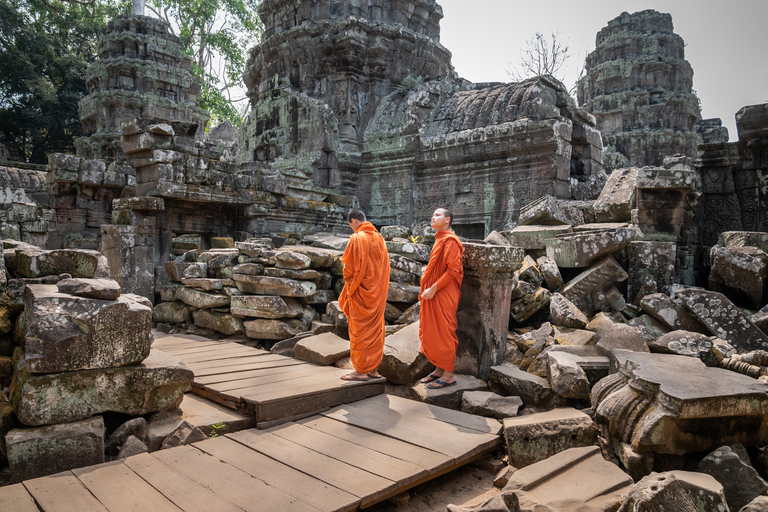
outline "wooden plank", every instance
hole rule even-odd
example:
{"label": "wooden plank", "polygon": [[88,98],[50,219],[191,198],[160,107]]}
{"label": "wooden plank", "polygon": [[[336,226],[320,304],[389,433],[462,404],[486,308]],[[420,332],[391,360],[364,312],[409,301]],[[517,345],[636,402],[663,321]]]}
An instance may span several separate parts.
{"label": "wooden plank", "polygon": [[396,482],[398,486],[407,484],[420,479],[429,473],[424,467],[391,456],[325,433],[296,423],[290,423],[279,429],[273,429],[273,434],[287,440],[371,473]]}
{"label": "wooden plank", "polygon": [[354,467],[323,454],[319,453],[276,436],[272,432],[283,427],[279,426],[272,429],[261,431],[250,429],[226,435],[230,438],[315,478],[323,481],[335,487],[343,489],[361,499],[361,506],[364,507],[379,500],[380,496],[387,495],[396,489],[396,482],[384,478]]}
{"label": "wooden plank", "polygon": [[370,385],[378,382],[383,384],[385,380],[369,381],[349,381],[343,380],[339,377],[346,372],[341,370],[289,380],[283,383],[275,382],[255,387],[251,392],[241,391],[242,398],[248,403],[262,404],[277,400],[282,400],[288,397],[300,397],[340,388]]}
{"label": "wooden plank", "polygon": [[0,510],[11,512],[40,512],[33,499],[22,484],[15,484],[0,488]]}
{"label": "wooden plank", "polygon": [[195,443],[195,447],[241,470],[273,487],[275,487],[296,498],[301,499],[311,496],[312,505],[324,512],[349,511],[355,510],[360,502],[358,498],[341,489],[332,486],[240,444],[229,438],[223,436],[205,442]]}
{"label": "wooden plank", "polygon": [[293,497],[276,488],[272,487],[231,465],[227,464],[192,446],[183,446],[176,448],[158,451],[151,454],[157,459],[248,512],[264,512],[283,511],[308,512],[317,511],[316,508],[303,501]]}
{"label": "wooden plank", "polygon": [[207,375],[196,375],[195,382],[202,385],[212,384],[236,380],[241,380],[265,375],[281,373],[284,368],[289,368],[293,366],[306,366],[307,364],[296,359],[291,361],[279,361],[260,363],[253,363],[239,367],[224,367],[227,368],[244,368],[241,370],[218,372]]}
{"label": "wooden plank", "polygon": [[155,338],[152,344],[153,347],[159,348],[164,347],[169,349],[173,348],[180,349],[188,347],[219,345],[219,342],[204,338],[196,339],[184,339],[169,337],[162,338],[158,337],[157,332],[155,332]]}
{"label": "wooden plank", "polygon": [[479,432],[500,435],[503,426],[498,420],[432,405],[391,395],[382,395],[371,399],[367,403],[376,404],[397,411],[404,415],[413,414],[432,418],[464,428],[475,430]]}
{"label": "wooden plank", "polygon": [[244,408],[245,404],[239,401],[239,398],[235,400],[227,399],[221,396],[215,394],[209,391],[205,388],[193,387],[192,392],[197,395],[207,399],[215,402],[224,406],[238,411]]}
{"label": "wooden plank", "polygon": [[190,342],[214,342],[209,338],[192,334],[181,334],[183,333],[169,334],[163,333],[155,330],[153,332],[155,336],[155,340],[160,340],[164,342],[181,342],[185,341]]}
{"label": "wooden plank", "polygon": [[[44,512],[57,512],[108,511],[93,495],[70,471],[56,474],[23,482],[24,486]],[[2,509],[10,511],[14,509]]]}
{"label": "wooden plank", "polygon": [[263,357],[265,354],[254,353],[254,351],[248,347],[244,347],[241,349],[237,349],[233,348],[225,350],[216,350],[209,352],[189,354],[172,354],[176,357],[188,364],[200,363],[210,361],[216,361],[224,359],[248,358],[256,360],[256,358]]}
{"label": "wooden plank", "polygon": [[72,472],[105,507],[111,512],[158,512],[162,511],[177,512],[181,510],[155,489],[134,473],[120,461],[115,461],[94,466],[72,470]]}
{"label": "wooden plank", "polygon": [[224,343],[218,342],[214,344],[197,344],[197,346],[174,347],[167,349],[167,352],[172,354],[177,357],[183,357],[201,354],[213,353],[230,350],[233,345],[241,347],[244,346],[230,343]]}
{"label": "wooden plank", "polygon": [[501,439],[498,435],[485,434],[475,431],[461,428],[430,418],[413,415],[403,415],[375,404],[368,404],[364,401],[353,404],[346,404],[321,414],[356,426],[377,432],[422,446],[445,454],[457,459],[469,457],[492,448],[501,443]]}
{"label": "wooden plank", "polygon": [[335,419],[320,416],[316,416],[297,422],[305,426],[345,440],[349,442],[375,450],[421,466],[432,472],[439,471],[453,465],[453,457],[401,440],[375,433]]}
{"label": "wooden plank", "polygon": [[246,411],[253,411],[252,415],[256,417],[257,428],[266,428],[278,424],[279,419],[284,419],[283,422],[300,417],[305,417],[310,413],[318,413],[340,404],[358,401],[380,394],[384,393],[385,389],[383,381],[378,383],[370,383],[364,386],[345,387],[321,392],[307,396],[299,397],[288,397],[283,400],[274,401],[264,404],[246,404]]}
{"label": "wooden plank", "polygon": [[216,494],[206,487],[197,483],[168,466],[149,454],[145,453],[124,459],[124,464],[181,509],[188,512],[206,511],[229,512],[242,512],[242,509]]}
{"label": "wooden plank", "polygon": [[262,358],[267,356],[236,356],[219,360],[208,361],[184,363],[191,369],[195,370],[219,368],[230,366],[235,366],[248,364],[250,363],[263,362]]}
{"label": "wooden plank", "polygon": [[241,394],[236,390],[253,389],[260,389],[267,386],[274,385],[284,389],[300,379],[310,379],[321,380],[327,372],[310,365],[295,365],[297,366],[284,367],[278,371],[269,371],[256,377],[240,379],[207,385],[208,388],[214,391],[231,394],[236,393]]}
{"label": "wooden plank", "polygon": [[261,360],[254,362],[247,362],[243,364],[232,364],[224,366],[217,366],[209,368],[196,368],[196,375],[202,377],[210,375],[221,375],[229,373],[243,372],[247,371],[260,369],[294,365],[307,365],[308,363],[295,359],[285,360],[277,360],[267,359],[267,355],[262,357],[266,360]]}

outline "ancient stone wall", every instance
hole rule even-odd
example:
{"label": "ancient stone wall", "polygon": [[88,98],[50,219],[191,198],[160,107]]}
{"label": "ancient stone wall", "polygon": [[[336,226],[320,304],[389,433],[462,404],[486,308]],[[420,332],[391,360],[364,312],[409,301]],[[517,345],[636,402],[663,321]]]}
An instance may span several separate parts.
{"label": "ancient stone wall", "polygon": [[578,84],[578,99],[580,106],[595,115],[606,149],[606,166],[610,169],[624,167],[661,166],[665,156],[677,154],[695,157],[699,139],[696,126],[700,118],[700,109],[697,98],[692,89],[693,70],[684,57],[684,40],[674,32],[671,15],[651,10],[645,10],[634,14],[624,13],[612,20],[596,35],[596,49],[586,58],[585,75]]}

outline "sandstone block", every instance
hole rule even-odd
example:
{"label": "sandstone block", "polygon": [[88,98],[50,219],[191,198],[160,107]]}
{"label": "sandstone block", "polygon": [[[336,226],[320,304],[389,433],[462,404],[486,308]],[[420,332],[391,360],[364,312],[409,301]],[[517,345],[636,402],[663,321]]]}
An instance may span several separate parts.
{"label": "sandstone block", "polygon": [[245,317],[250,317],[274,319],[285,318],[296,318],[302,316],[303,312],[303,308],[300,302],[296,299],[289,297],[282,297],[275,295],[240,295],[231,297],[230,311],[233,315]]}
{"label": "sandstone block", "polygon": [[416,380],[427,375],[432,366],[424,355],[420,351],[419,322],[417,321],[406,326],[395,334],[386,337],[385,341],[382,361],[379,367],[379,371],[390,383],[398,385],[410,385]]}
{"label": "sandstone block", "polygon": [[762,479],[757,472],[750,464],[748,459],[744,460],[728,446],[722,446],[705,457],[699,464],[698,471],[710,475],[722,485],[724,489],[725,498],[731,510],[739,510],[768,489],[768,482]]}
{"label": "sandstone block", "polygon": [[518,324],[522,324],[532,316],[549,304],[552,294],[546,288],[539,288],[533,293],[529,294],[525,294],[522,298],[512,301],[510,305],[510,315]]}
{"label": "sandstone block", "polygon": [[16,250],[12,268],[19,276],[32,278],[53,275],[68,274],[75,278],[109,278],[109,267],[106,257],[94,250],[78,249],[62,249],[47,251],[30,246],[31,247]]}
{"label": "sandstone block", "polygon": [[578,268],[587,267],[604,257],[618,252],[627,247],[636,235],[635,230],[630,228],[621,228],[613,230],[601,230],[559,235],[546,241],[546,255],[555,261],[559,267],[570,268]]}
{"label": "sandstone block", "polygon": [[230,280],[226,279],[204,278],[188,278],[184,277],[180,280],[182,284],[188,287],[197,289],[208,292],[222,292],[226,284],[234,285],[234,282],[229,282]]}
{"label": "sandstone block", "polygon": [[708,332],[707,328],[697,319],[679,302],[662,293],[647,295],[640,301],[640,306],[646,313],[673,330],[682,330],[695,332],[704,334]]}
{"label": "sandstone block", "polygon": [[508,363],[491,367],[489,375],[489,390],[504,396],[519,396],[523,401],[526,407],[556,407],[565,403],[565,399],[555,393],[546,379],[527,373],[516,366]]}
{"label": "sandstone block", "polygon": [[263,264],[255,263],[240,263],[242,264],[235,265],[232,269],[232,274],[257,275],[264,275],[266,269]]}
{"label": "sandstone block", "polygon": [[310,296],[306,298],[308,305],[320,305],[327,304],[336,300],[337,298],[336,294],[333,290],[327,289],[318,289],[315,293]]}
{"label": "sandstone block", "polygon": [[709,288],[714,291],[722,293],[735,303],[751,309],[760,309],[768,300],[768,254],[757,247],[724,247],[717,245],[710,249],[711,272],[709,278]]}
{"label": "sandstone block", "polygon": [[649,352],[644,335],[641,329],[624,324],[615,322],[608,316],[601,312],[596,315],[589,323],[585,329],[595,332],[598,338],[597,346],[609,351],[619,349],[623,349],[641,352]]}
{"label": "sandstone block", "polygon": [[403,313],[399,318],[395,320],[395,324],[402,325],[407,325],[419,321],[420,315],[420,302],[417,302],[407,309]]}
{"label": "sandstone block", "polygon": [[253,276],[238,274],[234,274],[233,277],[238,287],[242,292],[259,295],[277,295],[289,297],[308,297],[315,293],[316,289],[315,283],[308,281],[300,281],[275,277],[259,276]]}
{"label": "sandstone block", "polygon": [[481,241],[485,244],[494,245],[509,246],[513,245],[506,238],[497,231],[494,230]]}
{"label": "sandstone block", "polygon": [[409,243],[389,241],[386,243],[387,251],[391,254],[393,253],[423,263],[428,263],[429,260],[430,250],[429,246],[418,243]]}
{"label": "sandstone block", "polygon": [[411,274],[420,276],[422,272],[422,263],[410,258],[397,254],[390,254],[389,257],[391,270],[399,270]]}
{"label": "sandstone block", "polygon": [[120,295],[121,291],[120,286],[116,281],[109,279],[94,279],[72,278],[59,281],[56,285],[60,293],[105,300],[116,300]]}
{"label": "sandstone block", "polygon": [[601,295],[614,284],[624,281],[628,278],[628,274],[624,271],[614,258],[609,256],[580,274],[565,285],[560,293],[574,304],[580,310],[589,316],[597,309],[597,305],[601,300]]}
{"label": "sandstone block", "polygon": [[546,194],[540,198],[528,203],[521,208],[519,219],[519,225],[523,226],[532,225],[580,225],[584,223],[583,214],[578,210],[570,206],[559,201],[555,198]]}
{"label": "sandstone block", "polygon": [[173,302],[164,302],[156,305],[153,309],[152,313],[154,322],[175,324],[191,322],[192,319],[190,306],[182,302],[175,301]]}
{"label": "sandstone block", "polygon": [[554,292],[564,285],[564,282],[561,274],[556,262],[552,259],[545,256],[537,258],[537,265],[547,287],[550,291]]}
{"label": "sandstone block", "polygon": [[517,416],[519,408],[523,405],[521,397],[503,397],[495,393],[484,391],[466,391],[462,396],[462,401],[461,410],[467,413],[500,419]]}
{"label": "sandstone block", "polygon": [[300,253],[286,250],[284,251],[278,251],[275,256],[277,268],[281,268],[295,270],[299,270],[308,269],[311,265],[312,261],[309,257]]}
{"label": "sandstone block", "polygon": [[390,302],[414,303],[419,300],[420,290],[418,286],[407,285],[395,282],[389,282],[389,290],[387,296],[387,301]]}
{"label": "sandstone block", "polygon": [[350,354],[350,342],[332,333],[326,333],[303,338],[296,343],[294,347],[294,357],[307,361],[314,364],[325,366],[331,365]]}
{"label": "sandstone block", "polygon": [[595,215],[597,222],[628,222],[631,218],[631,210],[636,207],[637,168],[631,168],[627,169],[618,169],[613,171],[608,177],[608,181],[604,187],[594,205]]}
{"label": "sandstone block", "polygon": [[558,344],[568,346],[586,346],[595,345],[597,340],[596,334],[590,331],[579,329],[559,328],[555,327],[552,337],[554,337]]}
{"label": "sandstone block", "polygon": [[586,326],[589,321],[585,315],[571,302],[558,292],[552,295],[550,303],[550,319],[551,323],[557,326],[576,329],[580,329]]}
{"label": "sandstone block", "polygon": [[417,400],[428,404],[455,410],[461,410],[462,397],[464,392],[473,391],[485,391],[488,385],[483,381],[471,375],[453,374],[457,384],[453,386],[436,389],[429,389],[426,384],[419,382],[412,387],[413,391],[413,398]]}
{"label": "sandstone block", "polygon": [[648,343],[651,352],[672,354],[695,357],[706,360],[712,349],[713,345],[713,341],[712,337],[698,333],[687,331],[677,330],[666,334]]}
{"label": "sandstone block", "polygon": [[585,346],[563,347],[553,346],[546,354],[548,366],[548,376],[552,388],[558,395],[568,398],[588,400],[592,382],[587,373],[591,375],[608,373],[609,359],[592,346]]}
{"label": "sandstone block", "polygon": [[283,340],[295,336],[304,330],[301,320],[297,319],[293,319],[285,321],[272,319],[257,319],[244,322],[245,331],[247,336],[254,339],[275,340]]}
{"label": "sandstone block", "polygon": [[27,371],[34,373],[45,373],[124,366],[140,362],[148,356],[153,338],[151,331],[152,309],[139,302],[131,295],[121,295],[115,300],[99,300],[60,293],[54,285],[27,285],[25,297],[25,312],[22,319],[23,337]]}
{"label": "sandstone block", "polygon": [[12,389],[11,400],[19,420],[26,425],[37,426],[78,421],[103,412],[110,411],[136,416],[174,407],[182,400],[184,392],[190,389],[194,374],[177,359],[157,350],[152,350],[148,358],[141,363],[133,366],[92,370],[84,370],[43,374],[33,374],[28,371],[25,357],[20,357],[16,366],[16,377]]}
{"label": "sandstone block", "polygon": [[242,319],[238,318],[232,314],[218,312],[207,310],[197,310],[192,313],[194,324],[199,327],[210,329],[228,336],[245,333],[245,328]]}
{"label": "sandstone block", "polygon": [[165,439],[161,445],[161,449],[166,449],[186,445],[205,440],[207,438],[203,432],[198,428],[183,420]]}
{"label": "sandstone block", "polygon": [[677,253],[677,244],[673,242],[645,241],[634,241],[629,244],[628,250],[629,258],[629,279],[627,296],[631,303],[637,304],[642,297],[650,293],[661,292],[667,294],[671,293],[672,286],[675,280],[675,273]]}
{"label": "sandstone block", "polygon": [[542,250],[546,248],[546,240],[560,234],[572,233],[572,229],[570,225],[547,226],[537,225],[526,225],[524,226],[519,226],[510,231],[503,231],[499,233],[508,240],[510,245],[528,250]]}
{"label": "sandstone block", "polygon": [[147,445],[145,443],[134,436],[129,436],[127,440],[122,445],[116,457],[116,460],[121,460],[132,456],[149,452]]}
{"label": "sandstone block", "polygon": [[768,509],[768,496],[758,496],[748,504],[743,507],[739,512],[762,512]]}
{"label": "sandstone block", "polygon": [[[679,480],[672,471],[667,473],[653,473],[643,478],[632,488],[620,510],[622,512],[636,512],[648,510],[673,510],[683,512],[697,512],[701,510],[726,510],[726,504],[722,486],[711,478],[705,480],[708,475],[704,475],[697,473],[688,473],[693,481],[705,481],[706,488]],[[683,479],[686,472],[678,472]],[[719,493],[713,491],[719,486]]]}
{"label": "sandstone block", "polygon": [[380,229],[380,233],[384,240],[389,241],[395,238],[407,238],[410,234],[410,228],[403,226],[399,226],[396,225],[392,226],[384,226]]}
{"label": "sandstone block", "polygon": [[[263,269],[263,275],[270,277],[275,277],[299,280],[315,280],[323,276],[319,271],[311,269],[296,270],[285,268],[268,267]],[[258,273],[253,275],[259,275]]]}
{"label": "sandstone block", "polygon": [[147,421],[142,417],[138,417],[130,420],[124,423],[113,432],[105,446],[105,454],[113,456],[119,452],[122,445],[126,442],[129,437],[133,437],[141,441],[146,441],[147,437]]}
{"label": "sandstone block", "polygon": [[560,452],[573,448],[597,445],[597,425],[585,414],[572,408],[562,408],[549,411],[516,418],[504,418],[504,436],[510,464],[518,468],[525,467],[545,459]]}
{"label": "sandstone block", "polygon": [[208,265],[203,262],[193,262],[184,268],[181,274],[182,280],[186,278],[189,279],[206,278],[208,274]]}
{"label": "sandstone block", "polygon": [[181,286],[177,291],[176,298],[191,306],[201,309],[207,309],[223,307],[229,305],[231,301],[231,297],[227,295],[209,293],[185,286]]}

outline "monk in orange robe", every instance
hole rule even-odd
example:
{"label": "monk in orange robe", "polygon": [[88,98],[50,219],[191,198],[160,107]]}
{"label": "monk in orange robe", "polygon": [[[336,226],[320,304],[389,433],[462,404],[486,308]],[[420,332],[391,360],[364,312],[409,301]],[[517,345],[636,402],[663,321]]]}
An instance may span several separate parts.
{"label": "monk in orange robe", "polygon": [[354,231],[342,257],[345,284],[339,299],[340,307],[348,319],[351,351],[350,358],[355,371],[340,377],[345,380],[367,380],[371,378],[380,378],[378,367],[382,360],[385,335],[385,322],[384,315],[389,287],[390,267],[389,256],[383,238],[360,210],[351,210],[348,215],[348,223]]}
{"label": "monk in orange robe", "polygon": [[458,341],[456,334],[457,321],[456,314],[460,298],[460,289],[463,278],[463,246],[457,236],[451,229],[453,214],[450,210],[441,208],[434,211],[430,224],[436,231],[436,241],[430,255],[430,259],[421,279],[421,301],[419,334],[421,342],[421,351],[437,369],[421,381],[431,390],[456,384],[454,376],[454,364]]}

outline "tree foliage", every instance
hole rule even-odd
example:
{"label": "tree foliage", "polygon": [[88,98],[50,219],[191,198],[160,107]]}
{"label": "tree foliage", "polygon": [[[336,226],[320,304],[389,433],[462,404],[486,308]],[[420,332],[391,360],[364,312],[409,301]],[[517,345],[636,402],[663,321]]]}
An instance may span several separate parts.
{"label": "tree foliage", "polygon": [[51,152],[70,152],[74,150],[73,142],[81,133],[77,103],[86,92],[85,73],[88,66],[96,57],[98,36],[104,32],[107,20],[118,11],[117,3],[61,2],[57,0],[0,0],[0,140],[14,156],[30,162],[45,163]]}
{"label": "tree foliage", "polygon": [[203,88],[201,96],[201,106],[211,112],[211,125],[227,119],[238,126],[242,123],[244,108],[238,109],[237,103],[245,100],[240,89],[248,48],[256,43],[262,32],[262,26],[257,14],[261,0],[151,0],[146,8],[177,30],[183,47],[193,57],[195,73],[203,78]]}
{"label": "tree foliage", "polygon": [[[559,32],[552,32],[548,38],[541,32],[537,32],[521,50],[519,60],[517,64],[508,63],[507,73],[513,81],[520,82],[529,78],[549,75],[565,83],[565,69],[571,56],[570,45],[563,40]],[[576,83],[583,74],[584,69],[583,64],[577,72]],[[569,90],[572,94],[576,84]]]}

